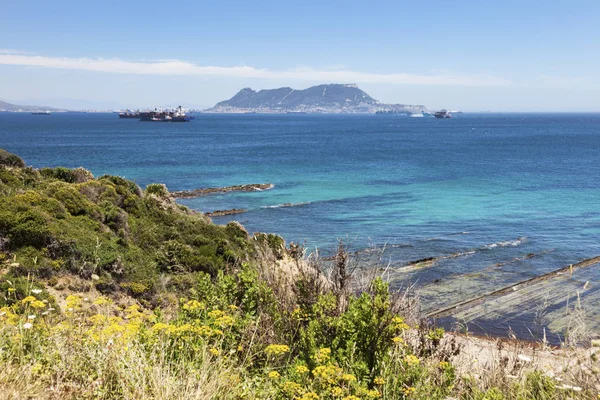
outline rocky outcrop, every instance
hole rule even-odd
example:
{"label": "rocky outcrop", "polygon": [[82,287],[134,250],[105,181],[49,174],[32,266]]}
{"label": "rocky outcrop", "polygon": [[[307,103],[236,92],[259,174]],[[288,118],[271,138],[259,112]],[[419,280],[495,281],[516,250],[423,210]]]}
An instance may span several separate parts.
{"label": "rocky outcrop", "polygon": [[237,191],[244,192],[260,191],[272,189],[275,185],[268,183],[264,183],[260,184],[250,184],[238,185],[216,188],[201,188],[199,189],[171,192],[171,197],[178,199],[193,198],[200,197],[212,194],[221,193],[225,193]]}
{"label": "rocky outcrop", "polygon": [[227,210],[217,210],[210,212],[205,213],[205,216],[210,217],[233,215],[247,212],[249,210],[245,209],[231,209]]}

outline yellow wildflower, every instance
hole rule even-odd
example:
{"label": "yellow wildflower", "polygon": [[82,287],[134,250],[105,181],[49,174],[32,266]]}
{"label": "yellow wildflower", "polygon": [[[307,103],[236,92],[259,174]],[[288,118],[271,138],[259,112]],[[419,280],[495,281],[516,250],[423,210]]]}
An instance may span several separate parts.
{"label": "yellow wildflower", "polygon": [[193,328],[195,329],[193,330],[198,334],[202,336],[211,336],[213,333],[213,329],[206,325],[202,325],[198,327]]}
{"label": "yellow wildflower", "polygon": [[320,348],[314,358],[318,363],[323,363],[329,360],[331,355],[331,349],[329,348]]}
{"label": "yellow wildflower", "polygon": [[418,365],[420,362],[419,358],[414,355],[407,355],[406,357],[405,355],[404,361],[410,366]]}
{"label": "yellow wildflower", "polygon": [[232,326],[235,322],[235,320],[234,318],[230,316],[225,315],[221,317],[220,317],[215,320],[215,324],[216,324],[222,327],[228,326]]}
{"label": "yellow wildflower", "polygon": [[190,300],[182,306],[183,309],[189,311],[202,310],[205,308],[204,304],[198,301],[194,300]]}
{"label": "yellow wildflower", "polygon": [[35,297],[30,295],[21,300],[21,303],[25,304],[30,303],[31,303],[37,300]]}
{"label": "yellow wildflower", "polygon": [[214,348],[210,348],[209,351],[213,356],[218,356],[220,353],[220,351],[213,347]]}
{"label": "yellow wildflower", "polygon": [[238,310],[238,307],[237,306],[232,304],[233,305],[229,305],[229,309],[232,311],[234,311]]}
{"label": "yellow wildflower", "polygon": [[271,344],[273,345],[270,345],[265,348],[265,352],[269,355],[280,355],[289,352],[289,346],[285,345],[275,344]]}
{"label": "yellow wildflower", "polygon": [[[310,391],[312,392],[308,392],[303,395],[300,400],[319,400],[319,396],[314,392]],[[357,400],[359,400],[358,398]]]}
{"label": "yellow wildflower", "polygon": [[393,338],[392,337],[392,341],[396,344],[403,344],[405,342],[404,339],[398,336],[397,336]]}
{"label": "yellow wildflower", "polygon": [[366,393],[367,397],[375,399],[381,397],[381,393],[377,390],[373,389],[374,390],[370,390]]}
{"label": "yellow wildflower", "polygon": [[403,318],[397,316],[392,319],[392,323],[394,323],[396,329],[400,330],[404,330],[409,329],[409,325],[408,325],[404,322]]}
{"label": "yellow wildflower", "polygon": [[276,379],[280,377],[280,374],[276,371],[271,371],[268,373],[268,377],[272,379]]}
{"label": "yellow wildflower", "polygon": [[40,373],[43,369],[43,365],[39,363],[37,363],[31,367],[31,373],[34,375],[36,375]]}
{"label": "yellow wildflower", "polygon": [[143,317],[143,315],[140,311],[141,307],[136,304],[134,304],[130,306],[124,311],[127,313],[126,319],[134,319]]}
{"label": "yellow wildflower", "polygon": [[442,369],[446,369],[450,367],[452,365],[449,362],[445,361],[440,361],[439,363],[439,367]]}
{"label": "yellow wildflower", "polygon": [[339,387],[335,387],[331,389],[331,394],[336,397],[338,397],[342,395],[343,393],[343,389]]}
{"label": "yellow wildflower", "polygon": [[30,303],[30,305],[32,308],[36,309],[40,309],[45,307],[46,305],[43,301],[37,300],[34,301]]}
{"label": "yellow wildflower", "polygon": [[218,318],[224,315],[223,311],[219,310],[214,310],[208,313],[209,318],[217,319]]}
{"label": "yellow wildflower", "polygon": [[108,318],[105,316],[100,314],[96,314],[88,318],[88,321],[92,323],[94,325],[101,325],[107,322]]}
{"label": "yellow wildflower", "polygon": [[351,374],[343,374],[341,377],[342,380],[348,382],[353,382],[357,380],[355,376]]}
{"label": "yellow wildflower", "polygon": [[112,303],[111,302],[111,300],[104,296],[100,296],[92,303],[99,306],[101,306]]}
{"label": "yellow wildflower", "polygon": [[69,295],[66,299],[66,306],[69,311],[72,311],[78,308],[80,308],[81,304],[81,299],[79,296],[73,295]]}
{"label": "yellow wildflower", "polygon": [[12,287],[10,287],[9,289],[8,287],[8,292],[11,293],[15,293],[16,291],[16,289]]}
{"label": "yellow wildflower", "polygon": [[301,393],[302,389],[301,385],[295,382],[291,381],[286,381],[283,385],[282,387],[283,391],[287,393],[290,397]]}
{"label": "yellow wildflower", "polygon": [[295,369],[296,373],[300,374],[304,374],[308,372],[309,372],[309,370],[306,366],[300,365],[298,366],[296,366]]}
{"label": "yellow wildflower", "polygon": [[378,377],[374,379],[374,383],[377,385],[382,385],[386,382],[385,381],[383,378],[379,377]]}
{"label": "yellow wildflower", "polygon": [[18,315],[13,312],[9,307],[4,307],[0,308],[0,321],[5,322],[9,325],[16,325],[19,319]]}
{"label": "yellow wildflower", "polygon": [[417,390],[413,387],[407,387],[402,389],[405,396],[409,396],[415,392]]}
{"label": "yellow wildflower", "polygon": [[352,395],[346,397],[345,396],[343,400],[360,400],[360,398],[356,396]]}

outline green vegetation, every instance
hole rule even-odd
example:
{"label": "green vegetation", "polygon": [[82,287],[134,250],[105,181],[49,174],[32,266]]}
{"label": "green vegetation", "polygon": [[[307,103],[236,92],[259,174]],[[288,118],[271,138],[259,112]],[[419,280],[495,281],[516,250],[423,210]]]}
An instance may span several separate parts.
{"label": "green vegetation", "polygon": [[450,397],[473,399],[555,399],[598,396],[589,386],[582,391],[560,390],[557,383],[540,372],[521,373],[512,381],[505,378],[479,380],[468,371],[461,372],[451,359],[459,350],[444,345],[445,331],[406,319],[400,312],[402,299],[389,291],[387,284],[377,277],[355,295],[346,289],[345,254],[336,257],[340,283],[332,284],[302,257],[298,246],[287,247],[279,236],[259,233],[251,237],[238,222],[216,227],[207,218],[175,203],[164,185],[151,184],[143,192],[135,183],[119,177],[105,176],[95,179],[87,170],[58,168],[31,169],[8,153],[0,153],[0,363],[0,392],[5,398],[191,399],[444,399]]}

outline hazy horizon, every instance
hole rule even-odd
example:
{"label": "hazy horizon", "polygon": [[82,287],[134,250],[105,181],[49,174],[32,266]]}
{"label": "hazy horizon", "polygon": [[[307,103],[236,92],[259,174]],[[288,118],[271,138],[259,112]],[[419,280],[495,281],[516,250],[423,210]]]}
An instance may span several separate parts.
{"label": "hazy horizon", "polygon": [[5,4],[0,27],[0,99],[15,104],[48,106],[62,108],[140,108],[182,104],[189,108],[206,108],[231,97],[245,86],[260,90],[287,86],[297,89],[328,83],[353,83],[382,103],[422,104],[431,109],[447,108],[466,111],[521,112],[600,112],[600,72],[596,67],[600,62],[600,29],[596,22],[600,9],[600,2],[580,1],[575,7],[571,2],[507,1],[495,5],[471,1],[457,1],[450,6],[440,1],[429,2],[426,6],[409,2],[382,2],[375,6],[357,2],[305,2],[298,4],[229,1],[203,4],[188,4],[168,9],[175,12],[159,12],[165,4],[151,1],[96,5],[71,1],[45,2]]}

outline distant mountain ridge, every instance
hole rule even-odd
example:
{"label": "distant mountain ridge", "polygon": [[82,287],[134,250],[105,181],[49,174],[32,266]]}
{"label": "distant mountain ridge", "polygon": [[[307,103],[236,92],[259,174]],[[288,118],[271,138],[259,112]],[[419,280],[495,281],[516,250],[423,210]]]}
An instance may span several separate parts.
{"label": "distant mountain ridge", "polygon": [[64,111],[51,107],[44,106],[26,105],[19,105],[13,104],[0,100],[0,112],[4,111],[17,112],[28,112],[47,111]]}
{"label": "distant mountain ridge", "polygon": [[294,112],[319,113],[374,113],[378,111],[389,111],[410,113],[419,112],[427,108],[422,105],[384,104],[374,99],[354,84],[323,84],[300,90],[286,87],[256,91],[250,88],[244,88],[229,100],[222,101],[206,111],[216,113],[236,113],[259,112],[277,113]]}

